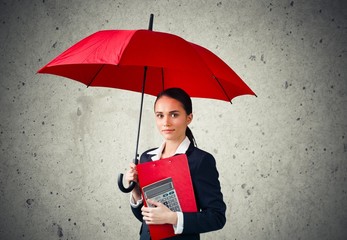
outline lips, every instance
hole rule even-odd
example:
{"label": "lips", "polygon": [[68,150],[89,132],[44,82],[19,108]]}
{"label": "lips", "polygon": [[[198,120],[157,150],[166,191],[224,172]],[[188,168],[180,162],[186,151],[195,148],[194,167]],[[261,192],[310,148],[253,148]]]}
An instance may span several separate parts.
{"label": "lips", "polygon": [[174,129],[166,129],[162,130],[162,132],[168,134],[174,132]]}

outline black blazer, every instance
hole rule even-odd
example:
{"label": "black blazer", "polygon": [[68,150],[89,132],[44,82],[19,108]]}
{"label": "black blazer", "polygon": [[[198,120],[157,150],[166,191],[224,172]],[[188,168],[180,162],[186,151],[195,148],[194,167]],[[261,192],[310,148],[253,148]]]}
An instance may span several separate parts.
{"label": "black blazer", "polygon": [[[190,170],[196,201],[198,212],[194,213],[183,213],[184,223],[184,228],[183,233],[167,239],[190,239],[188,240],[200,239],[199,233],[209,232],[220,229],[225,225],[226,219],[225,214],[226,208],[221,191],[220,183],[218,179],[219,174],[216,168],[216,163],[214,157],[209,153],[197,148],[191,143],[186,153]],[[142,222],[140,233],[140,240],[150,240],[150,237],[147,224],[143,221],[141,211],[142,205],[136,208],[131,208],[136,218]],[[152,155],[146,154],[153,149],[150,149],[142,154],[140,158],[140,163],[151,161]]]}

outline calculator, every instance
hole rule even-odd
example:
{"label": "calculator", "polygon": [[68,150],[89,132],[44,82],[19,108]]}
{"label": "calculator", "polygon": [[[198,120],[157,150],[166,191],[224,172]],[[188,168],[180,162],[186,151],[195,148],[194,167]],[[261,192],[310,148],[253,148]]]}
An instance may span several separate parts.
{"label": "calculator", "polygon": [[[172,211],[175,212],[182,212],[176,192],[171,177],[158,181],[144,187],[143,188],[145,199],[150,199],[154,200],[163,204],[167,207]],[[149,204],[147,205],[150,207],[154,207],[153,205]]]}

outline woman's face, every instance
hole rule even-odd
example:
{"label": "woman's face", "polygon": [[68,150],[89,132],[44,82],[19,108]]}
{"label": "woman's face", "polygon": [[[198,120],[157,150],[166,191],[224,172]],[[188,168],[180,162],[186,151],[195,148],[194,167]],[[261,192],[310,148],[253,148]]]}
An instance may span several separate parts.
{"label": "woman's face", "polygon": [[187,115],[187,114],[183,107],[181,102],[177,101],[177,100],[166,96],[162,96],[162,97],[158,99],[155,105],[155,109],[156,124],[159,131],[166,140],[175,141],[179,141],[179,142],[183,141],[186,135],[185,134],[186,129],[192,120],[192,114]]}

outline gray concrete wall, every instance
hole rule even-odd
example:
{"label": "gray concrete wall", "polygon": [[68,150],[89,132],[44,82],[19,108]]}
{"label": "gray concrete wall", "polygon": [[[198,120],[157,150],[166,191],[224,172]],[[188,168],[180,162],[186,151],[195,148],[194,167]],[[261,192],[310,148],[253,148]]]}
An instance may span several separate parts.
{"label": "gray concrete wall", "polygon": [[[124,172],[133,157],[138,114],[139,94],[113,89],[89,88],[70,80],[48,75],[37,75],[36,71],[75,42],[101,29],[129,29],[148,28],[149,13],[155,14],[154,29],[175,34],[208,48],[227,62],[259,96],[245,96],[236,98],[233,105],[224,102],[194,99],[194,120],[191,126],[200,147],[214,154],[217,160],[222,188],[228,208],[226,226],[220,231],[203,235],[201,239],[347,239],[347,112],[347,60],[347,4],[344,0],[318,1],[242,1],[212,0],[199,1],[141,0],[117,1],[63,0],[11,1],[1,0],[0,5],[0,41],[1,45],[0,90],[0,239],[137,239],[140,225],[130,212],[128,205],[128,195],[121,193],[116,186],[117,173]],[[154,126],[152,109],[153,97],[146,97],[140,151],[159,145],[161,139]]]}

